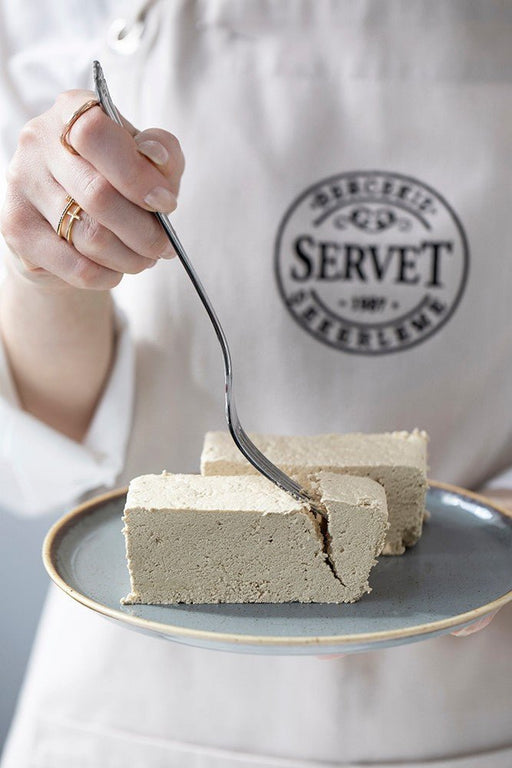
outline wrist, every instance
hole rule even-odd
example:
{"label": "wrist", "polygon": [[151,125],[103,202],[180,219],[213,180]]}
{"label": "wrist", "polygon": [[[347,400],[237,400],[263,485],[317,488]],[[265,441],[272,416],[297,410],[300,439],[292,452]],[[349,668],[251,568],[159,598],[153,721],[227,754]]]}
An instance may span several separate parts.
{"label": "wrist", "polygon": [[10,252],[5,257],[5,283],[10,291],[23,295],[35,297],[40,296],[49,298],[67,296],[76,298],[96,293],[109,295],[110,290],[97,291],[76,287],[41,267],[36,267],[26,260]]}
{"label": "wrist", "polygon": [[82,312],[86,311],[95,312],[102,308],[112,307],[111,290],[99,291],[82,289],[69,284],[42,269],[36,269],[32,272],[26,269],[19,270],[7,263],[6,273],[1,287],[2,301],[0,307],[0,311],[2,318],[2,324],[7,321],[7,315],[16,315],[20,310],[25,314],[35,313],[42,311],[55,313]]}
{"label": "wrist", "polygon": [[11,270],[3,283],[0,304],[0,330],[21,407],[41,421],[75,440],[81,440],[87,429],[108,376],[115,348],[115,325],[112,296],[109,291],[82,290],[71,286],[57,288],[49,283],[45,286],[16,275]]}

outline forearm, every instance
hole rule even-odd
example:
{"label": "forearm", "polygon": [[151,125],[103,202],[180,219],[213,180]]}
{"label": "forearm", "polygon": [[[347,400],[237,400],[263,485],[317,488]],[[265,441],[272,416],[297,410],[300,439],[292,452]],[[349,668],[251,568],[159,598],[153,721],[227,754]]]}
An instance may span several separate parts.
{"label": "forearm", "polygon": [[24,409],[48,425],[77,441],[84,437],[110,371],[114,352],[114,322],[111,296],[108,291],[90,291],[64,286],[46,285],[32,282],[10,269],[0,293],[0,329],[21,404]]}

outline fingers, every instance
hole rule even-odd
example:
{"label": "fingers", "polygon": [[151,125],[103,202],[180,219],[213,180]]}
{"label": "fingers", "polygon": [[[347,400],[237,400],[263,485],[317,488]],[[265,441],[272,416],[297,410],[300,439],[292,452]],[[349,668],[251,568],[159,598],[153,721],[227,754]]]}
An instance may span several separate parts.
{"label": "fingers", "polygon": [[[174,253],[159,223],[141,208],[165,211],[174,210],[184,163],[180,145],[176,138],[162,129],[151,129],[138,133],[132,138],[133,126],[126,129],[117,125],[98,108],[91,108],[73,126],[68,137],[81,156],[72,155],[65,151],[50,156],[49,168],[56,180],[81,206],[93,219],[114,233],[129,249],[148,258],[171,258]],[[73,92],[73,101],[82,102],[88,92]],[[70,104],[62,97],[61,112],[70,112]]]}
{"label": "fingers", "polygon": [[[54,277],[79,289],[109,290],[119,284],[122,278],[122,273],[107,268],[82,255],[70,244],[58,237],[50,225],[35,208],[30,208],[26,201],[23,206],[17,207],[7,204],[3,217],[2,228],[5,239],[13,255],[11,266],[24,277],[42,284],[53,283]],[[30,222],[30,227],[23,226],[28,218]]]}
{"label": "fingers", "polygon": [[[110,200],[110,204],[104,203],[105,193],[101,188],[89,189],[90,195],[85,194],[81,185],[78,170],[72,171],[73,167],[84,165],[83,159],[70,156],[71,169],[68,187],[69,193],[85,210],[80,215],[80,220],[73,223],[72,237],[74,245],[80,253],[115,271],[137,273],[151,265],[156,259],[173,257],[174,253],[159,223],[153,215],[144,211],[123,198],[106,182],[102,183]],[[26,199],[49,223],[55,232],[61,214],[66,204],[67,191],[52,177],[43,171],[33,174],[26,174],[26,163],[16,159],[11,166],[9,187],[11,195],[21,200]],[[55,243],[47,243],[49,251]],[[117,228],[121,238],[111,228]]]}
{"label": "fingers", "polygon": [[179,192],[180,182],[184,171],[185,165],[184,157],[178,140],[171,134],[161,129],[155,128],[151,128],[136,134],[134,138],[138,151],[153,162],[161,172],[168,178],[171,190],[176,197]]}
{"label": "fingers", "polygon": [[[163,130],[155,130],[149,135],[143,136],[139,135],[139,143],[126,128],[117,125],[98,107],[94,107],[83,114],[74,124],[68,134],[68,140],[79,155],[85,160],[125,198],[147,210],[167,212],[172,212],[176,207],[176,196],[183,167],[179,145],[175,137]],[[61,108],[62,126],[69,117],[69,101],[62,100],[56,104]],[[138,148],[138,143],[142,148],[142,153]]]}
{"label": "fingers", "polygon": [[480,493],[492,502],[502,507],[512,509],[512,489],[508,488],[484,488]]}
{"label": "fingers", "polygon": [[80,219],[73,223],[71,242],[75,249],[84,256],[98,264],[120,273],[137,274],[155,265],[157,261],[151,258],[146,258],[128,248],[110,231],[89,216],[85,211],[81,211],[79,215]]}
{"label": "fingers", "polygon": [[[59,188],[66,191],[86,212],[90,218],[112,233],[130,250],[150,259],[169,258],[173,256],[173,252],[162,228],[155,216],[135,205],[124,197],[101,175],[87,162],[80,157],[70,157],[70,160],[61,158],[54,164],[53,171],[54,181]],[[45,214],[50,221],[54,220],[55,212],[51,215],[47,207]],[[54,196],[50,206],[54,211],[57,204]],[[62,207],[64,198],[60,196],[56,199],[62,201]]]}
{"label": "fingers", "polygon": [[495,611],[487,615],[465,627],[459,630],[452,632],[451,635],[457,637],[466,637],[480,631],[489,625],[498,612],[499,611]]}
{"label": "fingers", "polygon": [[[15,268],[26,276],[39,281],[49,281],[51,275],[74,286],[104,290],[116,285],[124,273],[135,274],[154,265],[159,258],[171,258],[175,254],[152,210],[174,210],[184,163],[179,143],[174,136],[158,128],[140,132],[124,120],[124,127],[117,126],[97,105],[87,110],[73,123],[66,137],[78,154],[72,154],[59,140],[67,122],[77,109],[93,97],[89,91],[72,91],[61,95],[50,110],[29,122],[21,131],[16,153],[9,168],[6,201],[2,215],[2,231],[16,258]],[[80,205],[79,218],[65,219],[64,232],[70,231],[70,243],[58,237],[56,228],[65,207],[68,194]]]}
{"label": "fingers", "polygon": [[[72,241],[76,249],[84,255],[114,270],[134,274],[152,265],[160,258],[172,258],[174,253],[159,223],[154,216],[129,203],[107,184],[106,191],[97,188],[86,194],[76,178],[69,179],[69,193],[83,209],[80,215],[80,220],[73,224]],[[37,197],[39,210],[55,230],[66,201],[66,192],[55,179],[49,179],[45,185],[46,193]]]}

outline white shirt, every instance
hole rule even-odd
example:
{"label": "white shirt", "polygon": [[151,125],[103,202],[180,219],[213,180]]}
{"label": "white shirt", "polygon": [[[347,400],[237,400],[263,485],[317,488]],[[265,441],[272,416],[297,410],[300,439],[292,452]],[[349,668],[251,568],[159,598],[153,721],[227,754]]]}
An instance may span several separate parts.
{"label": "white shirt", "polygon": [[[10,61],[1,94],[16,108],[3,111],[2,131],[12,152],[16,130],[65,87],[84,85],[91,59],[100,57],[118,107],[135,125],[165,125],[180,137],[188,163],[174,222],[220,315],[232,347],[240,418],[249,430],[282,433],[426,428],[431,436],[431,477],[474,488],[505,472],[500,482],[511,484],[512,420],[508,418],[512,376],[512,341],[507,305],[511,287],[507,157],[512,110],[509,5],[401,3],[269,0],[161,1],[149,11],[140,43],[125,54],[108,46],[108,31],[118,9],[93,2],[82,24],[78,7],[47,3],[37,36],[4,5]],[[79,751],[83,765],[273,766],[383,764],[477,766],[510,765],[510,685],[505,676],[512,612],[504,610],[484,633],[464,641],[446,638],[328,663],[306,658],[260,658],[218,654],[156,641],[108,624],[60,595],[51,594],[5,766],[68,766]],[[20,512],[35,513],[148,471],[197,471],[203,432],[223,427],[222,362],[212,329],[180,266],[174,262],[124,280],[115,292],[122,330],[114,371],[86,440],[79,447],[20,412],[4,363],[3,443],[0,467],[12,501],[23,492]],[[20,480],[19,446],[31,442],[29,482]],[[47,487],[47,456],[62,469],[62,483]]]}

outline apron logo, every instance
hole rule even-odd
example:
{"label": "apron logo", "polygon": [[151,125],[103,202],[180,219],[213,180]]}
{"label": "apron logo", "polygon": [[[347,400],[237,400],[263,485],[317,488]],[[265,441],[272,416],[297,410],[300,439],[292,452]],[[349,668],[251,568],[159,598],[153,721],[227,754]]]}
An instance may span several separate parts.
{"label": "apron logo", "polygon": [[275,270],[280,293],[289,311],[302,328],[324,343],[344,352],[371,355],[383,354],[409,348],[427,339],[444,326],[455,310],[463,293],[468,273],[469,253],[465,233],[457,216],[447,202],[435,191],[418,180],[398,174],[383,172],[351,172],[328,178],[307,189],[295,200],[286,213],[279,228],[275,251]]}

